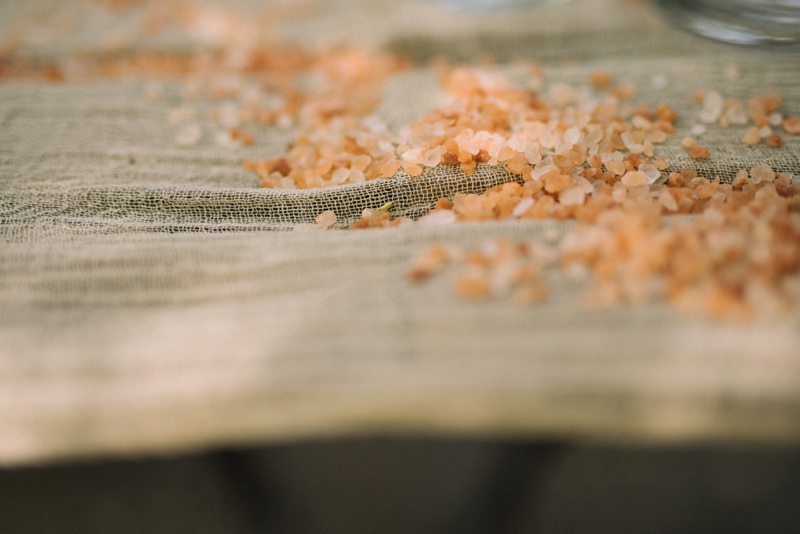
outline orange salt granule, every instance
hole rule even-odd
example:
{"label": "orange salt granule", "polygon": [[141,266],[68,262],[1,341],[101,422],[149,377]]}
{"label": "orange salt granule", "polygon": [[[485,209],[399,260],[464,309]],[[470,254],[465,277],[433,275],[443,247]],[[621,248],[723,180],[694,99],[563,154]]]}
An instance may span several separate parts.
{"label": "orange salt granule", "polygon": [[610,86],[614,78],[606,71],[593,71],[590,75],[590,82],[593,86],[601,88]]}
{"label": "orange salt granule", "polygon": [[708,149],[696,143],[694,139],[686,137],[682,142],[682,145],[686,148],[689,154],[692,159],[709,159],[710,153]]}
{"label": "orange salt granule", "polygon": [[485,299],[491,296],[491,285],[489,280],[486,275],[477,270],[463,272],[458,274],[454,282],[455,291],[459,295],[466,298],[474,300],[480,300]]}
{"label": "orange salt granule", "polygon": [[765,137],[765,143],[769,146],[774,148],[778,148],[782,147],[784,143],[782,138],[778,134],[773,134]]}
{"label": "orange salt granule", "polygon": [[639,187],[647,185],[648,181],[647,176],[644,172],[635,171],[631,171],[624,174],[620,180],[623,185],[628,188]]}
{"label": "orange salt granule", "polygon": [[800,135],[800,116],[792,116],[784,119],[782,125],[785,132],[791,135]]}
{"label": "orange salt granule", "polygon": [[316,225],[322,229],[328,229],[333,226],[337,222],[337,218],[334,212],[330,210],[326,210],[318,215],[315,219]]}
{"label": "orange salt granule", "polygon": [[410,280],[416,282],[420,282],[438,273],[444,268],[450,259],[451,255],[449,250],[445,247],[441,245],[432,245],[424,250],[413,258],[407,274]]}
{"label": "orange salt granule", "polygon": [[[581,267],[593,278],[586,302],[594,308],[661,297],[683,310],[722,319],[753,320],[767,313],[781,313],[794,304],[783,291],[784,280],[800,276],[800,228],[793,219],[800,208],[800,188],[789,174],[776,172],[766,163],[738,172],[732,184],[723,183],[717,176],[711,181],[690,168],[670,173],[667,182],[649,195],[645,173],[629,170],[622,178],[636,181],[631,191],[645,191],[644,195],[627,195],[617,204],[612,203],[618,186],[625,190],[622,180],[613,187],[587,180],[586,190],[577,183],[555,194],[528,186],[541,181],[500,185],[481,195],[457,195],[451,207],[458,220],[555,217],[560,213],[576,218],[580,224],[559,242],[558,255],[565,270]],[[494,252],[466,251],[463,270],[455,278],[455,292],[467,298],[478,299],[507,295],[517,300],[536,303],[548,292],[539,273],[541,265],[529,245],[497,240],[491,242]],[[666,224],[665,216],[678,213],[693,214],[695,218]],[[436,204],[438,213],[448,212],[451,202],[444,200]],[[523,209],[502,210],[498,208],[506,203]],[[583,204],[574,201],[583,195]]]}
{"label": "orange salt granule", "polygon": [[388,209],[394,203],[390,202],[383,207],[375,209],[371,208],[367,208],[362,211],[362,215],[360,219],[353,223],[349,228],[353,229],[384,228],[391,227],[396,227],[413,223],[413,221],[405,217],[400,217],[393,219]]}
{"label": "orange salt granule", "polygon": [[761,137],[758,128],[753,127],[753,128],[748,129],[748,131],[742,136],[741,140],[744,144],[749,145],[756,145],[760,143]]}

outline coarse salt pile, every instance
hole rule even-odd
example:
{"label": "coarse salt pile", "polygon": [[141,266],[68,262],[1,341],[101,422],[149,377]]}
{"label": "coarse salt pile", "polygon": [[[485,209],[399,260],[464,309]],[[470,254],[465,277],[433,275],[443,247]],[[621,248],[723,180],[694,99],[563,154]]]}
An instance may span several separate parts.
{"label": "coarse salt pile", "polygon": [[[332,104],[369,86],[373,87],[372,96],[394,70],[378,57],[366,55],[354,62],[348,58],[351,78],[330,84],[340,93],[322,93],[307,101],[298,114],[300,131],[287,154],[283,157],[246,162],[246,167],[259,173],[262,186],[300,188],[332,186],[394,176],[399,170],[412,177],[421,175],[425,169],[443,165],[454,167],[469,176],[479,164],[498,166],[525,179],[536,178],[555,167],[565,174],[575,174],[592,156],[595,169],[605,161],[619,165],[622,152],[654,158],[654,145],[664,142],[674,130],[675,112],[667,105],[661,104],[652,109],[622,105],[620,99],[612,94],[592,102],[564,84],[554,84],[550,99],[544,99],[531,89],[513,86],[502,74],[485,70],[462,68],[446,69],[442,76],[443,87],[450,98],[445,104],[394,134],[372,114],[374,99],[361,96],[355,100],[359,105]],[[662,159],[656,166],[666,168]]]}
{"label": "coarse salt pile", "polygon": [[[576,214],[580,224],[566,233],[557,245],[556,258],[566,272],[588,272],[594,282],[586,295],[586,305],[604,307],[622,302],[637,302],[660,297],[685,310],[703,313],[713,317],[745,320],[782,314],[791,309],[800,296],[792,288],[800,285],[800,188],[787,174],[775,173],[767,164],[759,166],[740,172],[733,184],[724,184],[698,177],[692,169],[670,174],[668,183],[639,195],[624,195],[614,199],[614,191],[594,192],[592,198],[603,199],[604,210]],[[528,278],[511,276],[498,283],[497,272],[538,272],[553,254],[546,252],[516,261],[511,268],[507,256],[482,255],[480,262],[461,260],[461,268],[455,279],[456,292],[467,298],[485,298],[518,291],[529,295]],[[503,197],[485,208],[496,218],[505,218],[496,206],[523,202],[518,187],[501,186],[484,195],[485,199]],[[443,265],[424,260],[431,252],[425,250],[413,262],[408,275],[418,283],[441,271]],[[670,220],[666,216],[673,213],[696,214],[688,219]],[[546,293],[543,288],[534,292],[542,298]]]}
{"label": "coarse salt pile", "polygon": [[[780,110],[782,96],[775,91],[753,96],[745,100],[734,98],[725,98],[716,90],[696,90],[693,96],[702,107],[698,115],[699,121],[704,124],[717,124],[722,127],[752,125],[740,139],[742,143],[752,146],[763,142],[769,146],[777,148],[783,146],[783,139],[777,132],[780,127],[789,135],[797,135],[800,131],[800,116],[785,116]],[[705,128],[696,130],[702,132]]]}

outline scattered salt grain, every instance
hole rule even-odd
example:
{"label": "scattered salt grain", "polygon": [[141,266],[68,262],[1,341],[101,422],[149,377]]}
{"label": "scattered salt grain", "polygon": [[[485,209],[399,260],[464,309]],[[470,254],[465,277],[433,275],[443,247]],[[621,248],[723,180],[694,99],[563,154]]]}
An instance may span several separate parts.
{"label": "scattered salt grain", "polygon": [[627,190],[625,186],[621,182],[617,182],[612,188],[611,197],[614,202],[621,204],[626,200],[627,196]]}
{"label": "scattered salt grain", "polygon": [[515,218],[519,218],[526,214],[530,208],[534,205],[535,201],[533,197],[523,198],[523,199],[519,201],[512,211],[511,216]]}
{"label": "scattered salt grain", "polygon": [[239,148],[243,144],[240,139],[235,138],[232,134],[233,130],[222,130],[224,131],[219,131],[215,134],[214,139],[215,144],[221,147],[232,149]]}
{"label": "scattered salt grain", "polygon": [[675,198],[669,190],[669,188],[664,187],[659,190],[658,196],[658,200],[659,204],[669,211],[673,212],[678,210],[678,206],[677,202]]}
{"label": "scattered salt grain", "polygon": [[655,165],[648,163],[639,164],[638,171],[644,173],[646,176],[647,183],[650,185],[654,184],[661,176],[661,172]]}
{"label": "scattered salt grain", "polygon": [[785,118],[783,122],[783,128],[786,133],[793,135],[800,135],[800,116],[791,116]]}
{"label": "scattered salt grain", "polygon": [[742,137],[741,142],[749,146],[755,145],[759,143],[761,138],[758,128],[754,127],[749,129]]}
{"label": "scattered salt grain", "polygon": [[457,215],[451,210],[435,210],[417,220],[419,224],[428,225],[432,225],[451,224],[457,222]]}
{"label": "scattered salt grain", "polygon": [[751,182],[757,184],[763,182],[771,182],[775,180],[776,175],[773,169],[767,164],[762,164],[754,167],[750,170],[750,174]]}
{"label": "scattered salt grain", "polygon": [[705,95],[703,103],[703,107],[699,115],[699,120],[703,123],[713,123],[717,121],[722,113],[724,106],[724,100],[720,93],[714,90],[710,90]]}
{"label": "scattered salt grain", "polygon": [[403,152],[401,155],[402,161],[415,164],[422,164],[422,147],[414,147],[416,148],[411,148]]}
{"label": "scattered salt grain", "polygon": [[567,206],[580,205],[584,203],[586,196],[586,194],[581,186],[577,185],[575,186],[569,187],[561,191],[558,196],[560,204]]}
{"label": "scattered salt grain", "polygon": [[422,164],[427,167],[435,167],[440,163],[442,158],[440,148],[436,147],[425,152],[422,158]]}
{"label": "scattered salt grain", "polygon": [[701,124],[697,124],[693,125],[690,131],[693,137],[694,136],[701,136],[705,134],[707,130],[705,126]]}
{"label": "scattered salt grain", "polygon": [[637,171],[630,171],[624,174],[621,179],[621,183],[627,188],[631,188],[643,186],[648,184],[648,175],[643,172]]}
{"label": "scattered salt grain", "polygon": [[578,128],[573,126],[568,129],[567,130],[564,135],[564,141],[569,144],[573,145],[577,144],[580,140],[581,136],[581,132]]}
{"label": "scattered salt grain", "polygon": [[432,245],[415,256],[412,261],[411,266],[408,272],[408,277],[415,282],[420,282],[426,279],[442,270],[450,259],[451,254],[449,250],[441,245]]}
{"label": "scattered salt grain", "polygon": [[342,184],[346,182],[350,176],[351,170],[344,167],[340,167],[333,172],[331,176],[331,181],[337,184]]}
{"label": "scattered salt grain", "polygon": [[740,100],[730,101],[724,112],[724,116],[720,118],[720,124],[725,125],[744,125],[748,123],[748,119],[747,112],[742,104]]}
{"label": "scattered salt grain", "polygon": [[327,229],[336,224],[337,218],[334,212],[330,210],[326,210],[318,215],[315,219],[316,224],[323,229]]}
{"label": "scattered salt grain", "polygon": [[765,143],[769,146],[774,148],[778,148],[783,146],[783,140],[780,136],[776,134],[772,134],[765,138]]}

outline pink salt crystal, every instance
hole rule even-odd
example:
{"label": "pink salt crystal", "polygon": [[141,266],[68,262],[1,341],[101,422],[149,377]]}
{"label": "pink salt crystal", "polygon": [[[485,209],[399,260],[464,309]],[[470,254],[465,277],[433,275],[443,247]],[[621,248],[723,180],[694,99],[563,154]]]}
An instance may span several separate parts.
{"label": "pink salt crystal", "polygon": [[630,171],[621,177],[621,182],[625,187],[630,188],[639,187],[648,184],[648,176],[644,172],[636,171]]}
{"label": "pink salt crystal", "polygon": [[450,259],[451,254],[443,245],[434,245],[420,252],[413,260],[407,276],[414,282],[420,282],[426,279],[442,270]]}
{"label": "pink salt crystal", "polygon": [[537,164],[531,174],[531,180],[539,180],[545,175],[557,168],[551,163],[548,165],[543,165]]}
{"label": "pink salt crystal", "polygon": [[542,158],[539,145],[536,143],[528,143],[525,148],[524,154],[527,160],[531,165],[535,165],[540,162]]}
{"label": "pink salt crystal", "polygon": [[451,210],[435,210],[417,220],[419,224],[428,225],[450,224],[456,222],[457,218],[455,213]]}
{"label": "pink salt crystal", "polygon": [[594,128],[585,135],[584,139],[584,143],[590,146],[595,145],[601,141],[603,137],[603,132],[601,128]]}
{"label": "pink salt crystal", "polygon": [[694,136],[701,136],[707,132],[705,131],[707,131],[705,126],[701,124],[696,124],[691,127],[690,133]]}
{"label": "pink salt crystal", "polygon": [[658,196],[658,200],[659,204],[669,211],[678,211],[678,206],[677,201],[667,187],[662,187],[659,191]]}
{"label": "pink salt crystal", "polygon": [[772,134],[765,138],[765,142],[768,146],[776,148],[783,146],[783,140],[780,136],[776,134]]}
{"label": "pink salt crystal", "polygon": [[729,124],[736,125],[742,125],[747,124],[748,120],[747,113],[739,100],[734,101],[726,108],[724,116]]}
{"label": "pink salt crystal", "polygon": [[328,210],[319,214],[315,219],[316,224],[323,229],[327,229],[336,224],[337,218],[334,212],[330,210]]}
{"label": "pink salt crystal", "polygon": [[577,127],[573,126],[566,130],[564,137],[564,141],[572,145],[576,144],[580,141],[581,135],[580,131]]}
{"label": "pink salt crystal", "polygon": [[506,163],[506,167],[509,172],[516,174],[521,174],[523,170],[526,166],[527,162],[526,158],[522,155],[517,155],[509,159]]}
{"label": "pink salt crystal", "polygon": [[611,196],[613,201],[617,203],[623,203],[627,197],[627,190],[625,186],[620,182],[618,182],[613,185]]}
{"label": "pink salt crystal", "polygon": [[[511,136],[507,142],[508,146],[516,152],[524,152],[526,147],[526,142],[519,133],[518,133]],[[494,146],[503,139],[499,136],[495,136],[493,146]]]}
{"label": "pink salt crystal", "polygon": [[416,164],[422,164],[422,147],[417,147],[415,148],[411,148],[403,152],[401,155],[402,160],[409,163]]}
{"label": "pink salt crystal", "polygon": [[422,164],[427,167],[434,167],[438,165],[441,161],[441,152],[439,147],[435,147],[426,151],[423,156],[422,160]]}
{"label": "pink salt crystal", "polygon": [[535,201],[533,197],[527,197],[520,200],[511,212],[511,216],[515,218],[519,218],[526,214],[530,208],[534,205]]}
{"label": "pink salt crystal", "polygon": [[625,164],[621,161],[609,161],[605,163],[606,169],[616,175],[619,176],[626,172]]}
{"label": "pink salt crystal", "polygon": [[360,155],[354,157],[351,162],[350,168],[354,171],[364,171],[372,161],[372,157],[365,155]]}
{"label": "pink salt crystal", "polygon": [[640,115],[634,115],[631,119],[631,123],[636,129],[645,130],[652,128],[652,123],[644,117]]}
{"label": "pink salt crystal", "polygon": [[643,163],[638,166],[638,171],[642,172],[646,175],[647,183],[651,185],[655,183],[661,176],[661,172],[653,164],[647,163]]}
{"label": "pink salt crystal", "polygon": [[581,186],[577,185],[566,188],[561,191],[558,196],[559,202],[563,205],[567,206],[572,205],[582,205],[585,200],[586,194]]}
{"label": "pink salt crystal", "polygon": [[560,142],[562,143],[558,143],[554,149],[555,152],[560,154],[568,152],[573,146],[573,145],[567,142]]}
{"label": "pink salt crystal", "polygon": [[497,157],[498,161],[506,161],[512,159],[516,155],[516,151],[508,145],[504,145],[498,150]]}
{"label": "pink salt crystal", "polygon": [[711,90],[706,93],[702,109],[699,115],[699,120],[704,123],[712,123],[718,120],[723,111],[724,105],[724,100],[718,91]]}
{"label": "pink salt crystal", "polygon": [[665,142],[668,137],[667,132],[660,130],[652,130],[648,132],[647,131],[646,140],[652,143],[656,143],[657,144]]}
{"label": "pink salt crystal", "polygon": [[331,181],[337,184],[342,184],[346,182],[350,176],[351,170],[344,167],[340,167],[333,172],[331,177]]}
{"label": "pink salt crystal", "polygon": [[658,170],[663,171],[667,169],[670,165],[667,159],[663,157],[657,157],[653,162],[653,164]]}
{"label": "pink salt crystal", "polygon": [[457,275],[454,281],[456,291],[460,296],[476,300],[483,299],[490,297],[492,293],[492,288],[490,279],[486,270],[475,266],[468,265]]}
{"label": "pink salt crystal", "polygon": [[751,183],[757,184],[763,182],[771,182],[775,180],[776,175],[773,169],[767,164],[763,164],[753,167],[750,171]]}
{"label": "pink salt crystal", "polygon": [[540,145],[543,147],[552,149],[558,144],[559,140],[557,133],[549,130],[544,132],[543,132],[539,138]]}
{"label": "pink salt crystal", "polygon": [[754,197],[754,200],[759,201],[768,200],[766,199],[774,200],[778,195],[775,187],[773,183],[768,182],[757,191]]}
{"label": "pink salt crystal", "polygon": [[749,172],[745,169],[740,169],[737,173],[732,183],[734,187],[739,187],[749,182]]}
{"label": "pink salt crystal", "polygon": [[576,98],[575,90],[571,85],[564,83],[555,83],[550,88],[550,95],[554,104],[558,107],[564,107]]}
{"label": "pink salt crystal", "polygon": [[[414,177],[419,176],[422,174],[423,169],[422,165],[415,163],[404,161],[402,165],[403,170],[410,176]],[[474,162],[472,162],[473,166],[474,168]],[[462,165],[462,171],[463,169],[463,163]]]}
{"label": "pink salt crystal", "polygon": [[725,222],[725,217],[723,213],[717,209],[712,207],[703,210],[702,217],[711,222],[715,224],[720,225]]}
{"label": "pink salt crystal", "polygon": [[621,138],[626,148],[630,149],[636,144],[631,134],[631,133],[626,131],[621,134]]}
{"label": "pink salt crystal", "polygon": [[741,139],[744,144],[751,145],[755,145],[760,142],[760,138],[759,129],[755,127],[748,130]]}
{"label": "pink salt crystal", "polygon": [[785,118],[782,125],[785,132],[792,135],[796,135],[800,134],[800,116],[791,116]]}
{"label": "pink salt crystal", "polygon": [[637,86],[634,82],[628,81],[623,81],[613,90],[612,94],[621,100],[629,100],[633,98],[636,94],[638,90]]}
{"label": "pink salt crystal", "polygon": [[595,186],[589,180],[582,176],[578,175],[573,177],[573,181],[574,180],[576,184],[580,186],[586,194],[591,194],[595,191]]}

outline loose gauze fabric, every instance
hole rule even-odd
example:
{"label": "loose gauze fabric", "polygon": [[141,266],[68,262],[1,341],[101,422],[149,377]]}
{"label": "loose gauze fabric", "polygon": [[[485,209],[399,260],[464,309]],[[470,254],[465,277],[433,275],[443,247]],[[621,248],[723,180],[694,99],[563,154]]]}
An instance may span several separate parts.
{"label": "loose gauze fabric", "polygon": [[[408,283],[410,258],[433,243],[478,248],[495,236],[550,244],[575,225],[569,221],[495,221],[348,231],[365,209],[389,205],[392,216],[419,219],[442,197],[479,192],[514,179],[502,166],[479,165],[471,176],[441,164],[413,178],[401,170],[393,177],[334,187],[301,190],[259,187],[259,175],[245,168],[244,161],[282,156],[294,139],[291,127],[262,126],[250,146],[219,143],[208,98],[191,99],[198,131],[170,118],[170,111],[186,104],[187,78],[157,80],[158,98],[151,98],[152,76],[77,76],[60,81],[12,75],[0,77],[0,465],[99,455],[165,453],[215,446],[358,434],[435,434],[670,443],[690,441],[793,442],[800,440],[800,321],[795,311],[769,320],[742,324],[688,314],[657,300],[596,310],[582,306],[583,285],[555,266],[544,273],[549,298],[531,307],[500,299],[473,302],[454,293],[447,273],[420,284]],[[584,0],[474,12],[435,2],[326,1],[272,4],[260,37],[315,49],[340,43],[408,58],[410,67],[388,78],[375,114],[394,130],[435,109],[442,95],[435,58],[514,73],[521,61],[537,62],[547,74],[543,91],[557,83],[588,89],[591,72],[602,71],[635,84],[637,103],[668,102],[678,112],[677,132],[656,149],[676,170],[689,165],[705,176],[731,182],[740,170],[766,163],[777,172],[800,175],[800,136],[784,135],[781,148],[741,143],[745,127],[706,125],[698,138],[713,157],[695,162],[680,143],[700,125],[694,89],[714,90],[728,98],[744,98],[768,91],[780,92],[785,115],[800,115],[800,58],[779,50],[742,49],[707,41],[670,27],[650,5],[620,0]],[[227,15],[247,18],[264,10],[264,2],[220,0],[210,4],[216,14],[192,27],[205,31],[142,32],[161,13],[153,2],[54,2],[0,3],[0,28],[5,66],[24,57],[29,69],[55,60],[68,67],[79,54],[175,51],[200,54],[219,45],[217,27]],[[338,220],[330,231],[309,230],[319,213],[334,210]]]}

